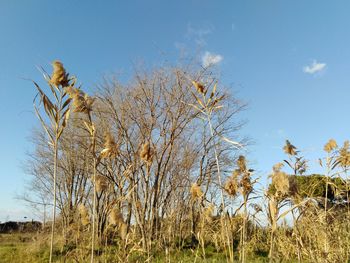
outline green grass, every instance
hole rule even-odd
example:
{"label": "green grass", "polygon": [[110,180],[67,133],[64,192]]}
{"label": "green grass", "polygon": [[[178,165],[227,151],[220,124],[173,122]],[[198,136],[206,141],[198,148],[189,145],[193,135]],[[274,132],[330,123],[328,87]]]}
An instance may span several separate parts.
{"label": "green grass", "polygon": [[45,246],[41,247],[42,248],[35,249],[35,242],[33,239],[33,234],[27,233],[16,233],[12,234],[0,234],[0,262],[3,263],[33,263],[48,262],[48,254],[46,251]]}
{"label": "green grass", "polygon": [[[27,233],[17,233],[13,234],[0,234],[0,263],[35,263],[48,262],[49,254],[49,248],[45,241],[38,242],[40,241],[32,239],[35,235]],[[208,246],[205,252],[206,254],[205,259],[201,254],[201,249],[192,249],[175,250],[171,251],[171,255],[170,262],[179,263],[188,263],[192,262],[201,263],[226,263],[227,261],[224,253],[216,251],[214,247]],[[129,256],[128,260],[121,260],[118,256],[118,252],[120,256],[120,253],[115,246],[111,246],[104,249],[104,253],[101,255],[96,257],[96,262],[140,262],[144,262],[148,259],[143,253],[135,252]],[[70,257],[63,256],[64,254],[72,252],[71,248],[63,248],[63,253],[59,250],[54,251],[54,262],[64,262],[68,263],[72,262],[84,262],[80,259],[74,260]],[[151,260],[149,262],[161,263],[169,261],[164,252],[153,255]],[[269,261],[265,256],[257,256],[253,258],[248,258],[248,262],[253,263],[264,263]],[[89,261],[89,247],[84,248],[85,258],[85,263]]]}

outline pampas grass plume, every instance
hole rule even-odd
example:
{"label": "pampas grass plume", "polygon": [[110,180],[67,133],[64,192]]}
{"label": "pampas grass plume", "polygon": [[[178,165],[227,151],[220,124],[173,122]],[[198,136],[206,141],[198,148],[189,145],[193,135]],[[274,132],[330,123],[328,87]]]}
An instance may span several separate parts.
{"label": "pampas grass plume", "polygon": [[289,155],[297,155],[296,147],[289,142],[289,140],[286,140],[286,144],[283,148],[284,152]]}
{"label": "pampas grass plume", "polygon": [[143,144],[140,152],[140,156],[141,160],[145,161],[147,164],[151,164],[153,159],[154,153],[154,151],[150,145],[150,144],[151,143],[147,142]]}
{"label": "pampas grass plume", "polygon": [[105,135],[105,139],[104,148],[101,152],[101,158],[114,158],[117,156],[118,152],[118,147],[111,133],[108,130]]}
{"label": "pampas grass plume", "polygon": [[201,198],[203,195],[203,193],[200,187],[197,183],[193,183],[190,190],[191,195],[193,200],[195,200]]}
{"label": "pampas grass plume", "polygon": [[202,93],[200,94],[205,94],[205,89],[204,85],[198,82],[194,81],[192,81],[193,86],[196,88],[197,92]]}
{"label": "pampas grass plume", "polygon": [[119,225],[123,223],[124,223],[123,215],[121,213],[117,208],[114,208],[110,213],[109,217],[109,221],[111,225]]}
{"label": "pampas grass plume", "polygon": [[325,150],[328,154],[329,153],[338,147],[338,146],[335,140],[333,139],[331,139],[325,144],[324,148],[324,152]]}
{"label": "pampas grass plume", "polygon": [[288,175],[284,172],[280,170],[282,166],[281,166],[280,162],[279,164],[275,165],[273,169],[272,179],[272,183],[274,186],[277,192],[277,194],[285,195],[289,193],[290,185]]}
{"label": "pampas grass plume", "polygon": [[229,177],[224,186],[224,189],[227,193],[229,195],[232,197],[236,196],[238,189],[238,183],[237,178],[236,178],[233,176],[230,177]]}
{"label": "pampas grass plume", "polygon": [[66,71],[61,62],[56,60],[52,64],[53,68],[53,72],[51,77],[50,82],[57,87],[60,85],[63,87],[67,86],[68,84],[67,76]]}
{"label": "pampas grass plume", "polygon": [[108,181],[106,177],[102,176],[96,176],[96,191],[99,192],[106,190],[108,187]]}

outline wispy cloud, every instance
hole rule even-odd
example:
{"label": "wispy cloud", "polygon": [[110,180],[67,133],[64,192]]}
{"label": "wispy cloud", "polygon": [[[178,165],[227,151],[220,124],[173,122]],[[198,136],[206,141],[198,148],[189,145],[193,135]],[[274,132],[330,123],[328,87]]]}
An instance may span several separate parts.
{"label": "wispy cloud", "polygon": [[220,54],[215,54],[211,53],[208,51],[206,51],[203,56],[202,59],[202,63],[203,67],[206,67],[220,63],[223,59],[223,56],[219,55]]}
{"label": "wispy cloud", "polygon": [[187,31],[186,35],[188,39],[194,40],[194,41],[197,45],[204,46],[206,45],[206,39],[213,31],[213,26],[210,24],[205,25],[195,26],[190,23],[189,23],[187,27]]}
{"label": "wispy cloud", "polygon": [[314,60],[311,65],[304,66],[303,68],[303,72],[307,73],[308,74],[315,74],[315,73],[323,71],[326,67],[327,66],[326,63],[320,63],[315,60]]}

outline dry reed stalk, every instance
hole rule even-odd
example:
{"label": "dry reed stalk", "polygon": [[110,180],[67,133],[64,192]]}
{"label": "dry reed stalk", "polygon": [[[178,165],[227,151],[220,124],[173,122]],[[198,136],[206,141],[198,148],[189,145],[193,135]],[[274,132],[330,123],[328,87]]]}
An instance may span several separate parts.
{"label": "dry reed stalk", "polygon": [[[348,170],[350,166],[350,153],[349,149],[350,145],[349,141],[344,141],[343,146],[339,151],[339,155],[337,159],[344,172],[345,176],[345,188],[346,194],[347,212],[347,216],[348,218],[350,214],[349,197],[349,187],[348,182],[349,184]],[[349,247],[350,241],[349,234],[350,224],[348,220],[347,221],[347,228],[348,232],[346,236],[347,241],[346,254],[346,261],[349,261]]]}
{"label": "dry reed stalk", "polygon": [[[269,262],[273,262],[274,258],[275,233],[277,228],[277,223],[279,215],[279,203],[289,192],[289,180],[287,174],[281,171],[283,165],[282,163],[278,163],[273,166],[272,180],[272,184],[275,188],[275,193],[268,193],[268,215],[271,227],[270,239]],[[295,148],[292,149],[295,150]]]}
{"label": "dry reed stalk", "polygon": [[92,222],[91,245],[91,263],[95,262],[94,261],[95,236],[96,214],[96,205],[97,191],[96,187],[97,181],[96,182],[97,172],[98,158],[96,155],[96,129],[92,119],[92,112],[93,108],[92,107],[95,99],[89,96],[81,90],[74,87],[68,87],[67,92],[72,100],[73,100],[74,112],[80,113],[84,113],[88,118],[88,122],[84,121],[84,125],[85,125],[89,133],[91,142],[91,151],[93,158],[93,179],[92,177],[93,185],[93,207]]}
{"label": "dry reed stalk", "polygon": [[125,241],[127,237],[127,228],[128,228],[126,223],[123,222],[123,224],[122,222],[119,228],[119,234],[121,238],[121,239]]}
{"label": "dry reed stalk", "polygon": [[243,225],[241,229],[241,238],[240,243],[241,241],[240,262],[245,263],[246,261],[246,253],[247,231],[248,211],[247,206],[249,197],[253,190],[253,184],[257,181],[251,182],[251,174],[253,170],[247,168],[247,163],[245,157],[241,154],[237,160],[237,165],[238,169],[235,169],[232,175],[229,179],[225,186],[229,189],[225,190],[230,193],[233,197],[238,190],[243,198]]}
{"label": "dry reed stalk", "polygon": [[[293,176],[289,176],[289,182],[287,183],[282,181],[286,180],[285,176],[280,175],[281,179],[276,179],[281,183],[275,183],[279,185],[277,187],[282,194],[287,194],[285,189],[282,188],[286,188],[287,184],[289,184],[288,189],[289,194],[292,196],[293,200],[290,204],[295,203],[301,203],[300,197],[298,194],[298,189],[297,184],[295,178],[298,174],[301,175],[306,172],[307,167],[306,162],[302,157],[297,157],[298,153],[297,148],[293,145],[286,139],[286,144],[283,148],[284,152],[288,155],[289,159],[284,161],[293,171]],[[301,262],[302,255],[299,241],[300,239],[299,231],[297,227],[297,221],[299,217],[296,218],[294,211],[292,211],[293,225],[293,236],[295,236],[296,246],[297,244],[297,250],[298,262]],[[278,167],[280,168],[276,167],[275,168],[277,174],[282,166]]]}
{"label": "dry reed stalk", "polygon": [[[218,181],[220,188],[221,206],[224,212],[225,209],[224,192],[224,187],[222,183],[221,173],[218,154],[216,147],[214,130],[211,119],[213,112],[222,108],[222,105],[218,105],[226,95],[219,96],[216,91],[217,87],[217,83],[215,83],[210,94],[207,97],[208,88],[206,88],[204,84],[198,81],[191,80],[192,85],[194,86],[199,96],[192,92],[192,94],[196,101],[197,105],[188,104],[193,107],[200,112],[206,117],[202,118],[205,119],[209,125],[209,130],[211,135],[213,139],[213,147],[217,170],[217,175]],[[233,262],[234,260],[230,234],[229,233],[228,226],[224,217],[221,217],[221,222],[223,233],[224,239],[226,239],[226,244],[229,254],[230,261]],[[239,144],[230,140],[226,138],[222,138],[226,141],[233,144],[236,148]],[[201,98],[198,97],[201,96]]]}
{"label": "dry reed stalk", "polygon": [[325,191],[324,212],[324,224],[325,234],[324,247],[324,251],[325,255],[327,255],[329,251],[328,234],[328,194],[329,178],[331,174],[332,169],[334,169],[336,165],[333,162],[333,158],[332,153],[338,146],[335,140],[334,139],[330,139],[325,145],[324,147],[324,151],[327,152],[326,163],[326,187]]}
{"label": "dry reed stalk", "polygon": [[35,97],[34,102],[34,108],[37,116],[49,139],[49,144],[52,146],[54,154],[53,196],[53,206],[52,210],[53,218],[51,228],[50,254],[49,258],[49,262],[52,263],[53,248],[53,244],[55,237],[56,207],[56,188],[57,180],[58,158],[58,146],[59,140],[67,124],[70,113],[70,109],[69,107],[71,100],[65,98],[67,86],[75,86],[75,78],[69,78],[69,75],[64,68],[62,63],[58,61],[54,61],[52,64],[53,68],[53,72],[51,76],[44,72],[44,77],[50,89],[54,102],[51,101],[49,97],[45,94],[37,83],[33,81],[33,82],[37,89],[46,114],[50,123],[46,123],[42,117],[35,103]]}

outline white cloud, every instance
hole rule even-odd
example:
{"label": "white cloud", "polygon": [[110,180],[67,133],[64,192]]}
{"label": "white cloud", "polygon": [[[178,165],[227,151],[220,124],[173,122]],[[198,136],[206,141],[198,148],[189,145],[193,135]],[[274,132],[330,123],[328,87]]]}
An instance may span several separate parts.
{"label": "white cloud", "polygon": [[326,67],[326,63],[320,63],[315,60],[314,60],[311,65],[305,66],[303,68],[303,72],[307,73],[308,74],[315,74],[315,73],[323,71]]}
{"label": "white cloud", "polygon": [[187,26],[187,30],[186,37],[190,40],[194,40],[195,43],[200,46],[204,46],[207,44],[206,40],[209,35],[213,32],[213,26],[210,24],[204,24],[195,26],[190,23]]}
{"label": "white cloud", "polygon": [[223,59],[223,56],[222,56],[218,54],[214,54],[207,51],[206,51],[203,56],[202,59],[202,63],[203,67],[206,67],[220,63]]}

